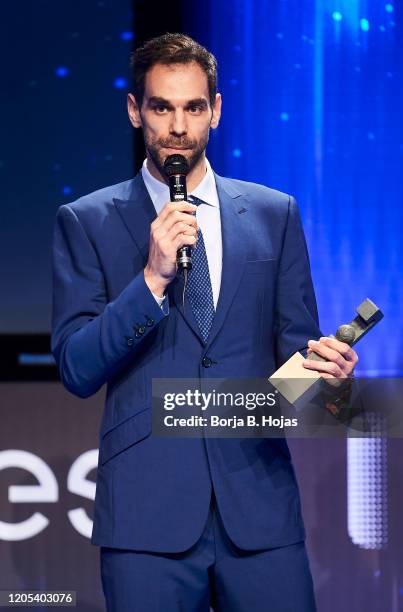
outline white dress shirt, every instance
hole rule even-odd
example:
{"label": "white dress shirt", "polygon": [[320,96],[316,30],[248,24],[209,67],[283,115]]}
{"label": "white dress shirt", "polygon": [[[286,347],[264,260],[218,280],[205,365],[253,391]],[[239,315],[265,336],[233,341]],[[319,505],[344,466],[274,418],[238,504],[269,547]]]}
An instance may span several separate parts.
{"label": "white dress shirt", "polygon": [[[197,206],[196,216],[198,225],[203,235],[205,245],[212,288],[214,306],[216,309],[220,290],[222,267],[222,241],[221,230],[220,207],[214,175],[207,158],[206,163],[207,168],[206,173],[199,185],[189,194],[203,200],[204,203]],[[170,201],[169,186],[152,176],[147,167],[147,159],[145,159],[141,171],[144,182],[155,208],[157,215],[161,212],[166,203]],[[163,299],[155,296],[160,305]]]}

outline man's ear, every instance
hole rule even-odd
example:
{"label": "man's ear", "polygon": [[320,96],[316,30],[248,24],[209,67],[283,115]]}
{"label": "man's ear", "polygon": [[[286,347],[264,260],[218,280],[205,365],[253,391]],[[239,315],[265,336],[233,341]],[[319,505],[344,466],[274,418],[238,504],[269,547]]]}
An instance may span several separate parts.
{"label": "man's ear", "polygon": [[217,128],[221,117],[222,99],[221,94],[217,93],[216,95],[215,102],[213,108],[212,117],[210,123],[211,128],[215,129],[216,128]]}
{"label": "man's ear", "polygon": [[129,93],[128,96],[127,101],[128,113],[130,121],[134,128],[138,128],[142,127],[142,123],[139,109],[135,98],[133,94]]}

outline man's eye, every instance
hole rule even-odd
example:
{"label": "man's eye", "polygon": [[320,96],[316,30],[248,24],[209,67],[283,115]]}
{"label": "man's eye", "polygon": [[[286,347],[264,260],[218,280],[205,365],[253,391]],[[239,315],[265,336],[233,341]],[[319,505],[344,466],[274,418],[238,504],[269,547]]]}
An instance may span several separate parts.
{"label": "man's eye", "polygon": [[189,107],[189,111],[193,114],[199,114],[201,113],[203,109],[202,106],[198,105],[194,106]]}
{"label": "man's eye", "polygon": [[163,114],[167,111],[167,107],[163,106],[155,106],[154,109],[158,114]]}

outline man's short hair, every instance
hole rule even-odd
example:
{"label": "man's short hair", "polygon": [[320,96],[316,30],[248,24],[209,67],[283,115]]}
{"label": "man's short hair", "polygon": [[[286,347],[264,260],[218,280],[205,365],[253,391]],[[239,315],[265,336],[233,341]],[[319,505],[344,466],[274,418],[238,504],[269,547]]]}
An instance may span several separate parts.
{"label": "man's short hair", "polygon": [[148,71],[156,64],[162,64],[166,65],[177,64],[187,64],[193,62],[198,63],[207,76],[209,92],[209,98],[211,106],[214,106],[217,89],[217,61],[213,54],[190,37],[184,34],[178,33],[166,33],[166,34],[156,37],[147,41],[132,54],[130,64],[132,71],[134,86],[134,94],[139,108],[141,108],[143,101],[145,86],[145,78]]}

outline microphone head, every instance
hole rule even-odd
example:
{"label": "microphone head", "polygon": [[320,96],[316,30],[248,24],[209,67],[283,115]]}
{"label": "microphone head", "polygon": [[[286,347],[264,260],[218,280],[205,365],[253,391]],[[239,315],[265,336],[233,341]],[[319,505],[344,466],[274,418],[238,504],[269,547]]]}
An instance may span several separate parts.
{"label": "microphone head", "polygon": [[164,163],[164,169],[167,176],[169,177],[173,175],[187,175],[189,171],[189,165],[187,159],[182,155],[178,154],[174,154],[167,157]]}

